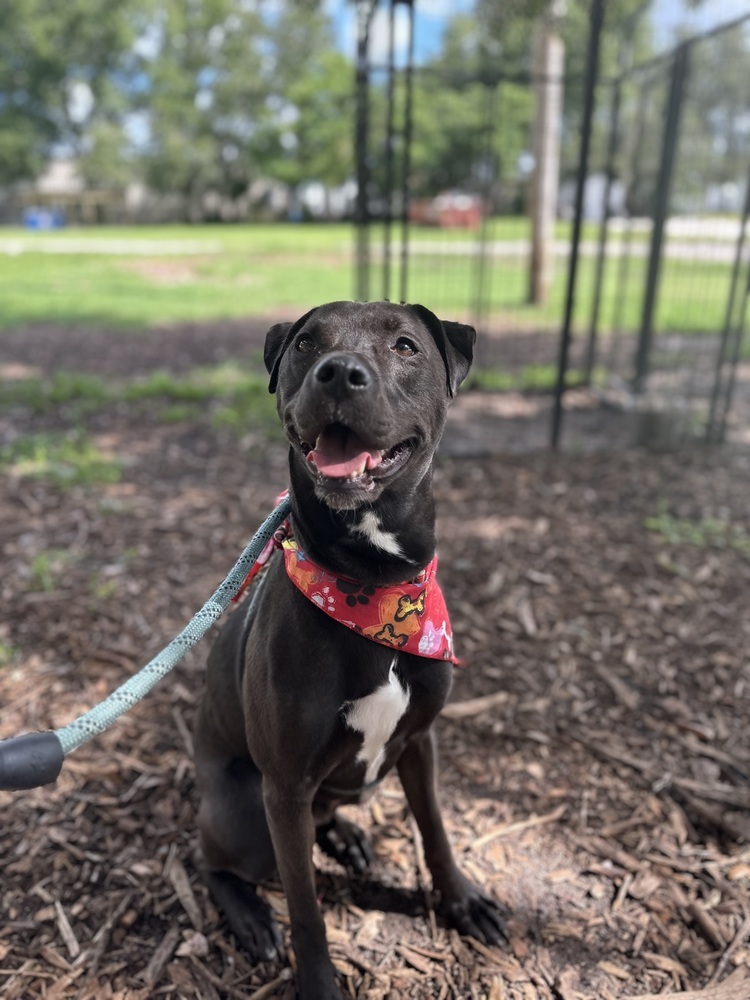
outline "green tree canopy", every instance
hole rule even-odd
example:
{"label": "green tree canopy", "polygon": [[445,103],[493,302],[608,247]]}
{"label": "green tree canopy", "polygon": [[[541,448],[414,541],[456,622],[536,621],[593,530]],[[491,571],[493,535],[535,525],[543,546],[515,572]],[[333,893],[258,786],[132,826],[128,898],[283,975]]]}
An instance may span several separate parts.
{"label": "green tree canopy", "polygon": [[335,185],[351,174],[352,67],[334,48],[330,23],[317,0],[255,0],[68,0],[62,5],[40,0],[5,0],[0,9],[0,183],[36,177],[51,154],[63,152],[77,157],[87,181],[97,186],[118,185],[139,176],[155,191],[179,194],[194,204],[210,189],[230,199],[239,196],[258,176],[274,177],[294,185],[308,178]]}
{"label": "green tree canopy", "polygon": [[269,87],[264,75],[263,21],[255,6],[231,0],[203,0],[199,3],[185,3],[180,0],[171,0],[159,5],[140,48],[139,67],[134,105],[142,114],[143,135],[138,136],[136,154],[142,166],[146,183],[156,191],[180,194],[194,204],[211,188],[232,197],[244,191],[255,173],[250,145],[270,116]]}
{"label": "green tree canopy", "polygon": [[3,0],[0,10],[0,184],[33,177],[41,170],[52,148],[61,147],[78,154],[87,131],[96,119],[97,109],[103,105],[109,81],[117,72],[125,72],[137,28],[140,0],[70,0],[57,4],[41,0]]}

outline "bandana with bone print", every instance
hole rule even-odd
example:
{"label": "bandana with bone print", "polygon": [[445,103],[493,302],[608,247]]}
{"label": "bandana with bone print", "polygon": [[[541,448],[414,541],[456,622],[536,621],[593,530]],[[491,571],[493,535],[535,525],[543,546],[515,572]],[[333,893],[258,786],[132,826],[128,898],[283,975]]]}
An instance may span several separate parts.
{"label": "bandana with bone print", "polygon": [[318,608],[343,625],[371,640],[396,650],[424,657],[458,663],[453,651],[452,630],[442,591],[436,579],[437,556],[413,580],[382,586],[366,585],[331,573],[312,561],[300,548],[293,535],[289,522],[285,522],[270,541],[242,584],[235,598],[239,598],[266,564],[276,549],[282,548],[287,575],[294,585]]}

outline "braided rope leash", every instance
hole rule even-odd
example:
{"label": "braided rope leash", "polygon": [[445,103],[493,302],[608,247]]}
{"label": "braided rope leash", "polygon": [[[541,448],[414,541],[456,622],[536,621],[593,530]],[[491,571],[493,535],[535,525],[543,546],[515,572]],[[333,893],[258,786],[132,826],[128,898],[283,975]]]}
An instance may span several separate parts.
{"label": "braided rope leash", "polygon": [[177,636],[154,658],[101,702],[66,726],[58,730],[27,734],[0,742],[0,790],[19,790],[37,787],[54,781],[60,773],[65,756],[113,724],[115,720],[139,702],[184,656],[205,634],[225,610],[265,546],[289,514],[290,500],[286,495],[262,524],[220,586]]}

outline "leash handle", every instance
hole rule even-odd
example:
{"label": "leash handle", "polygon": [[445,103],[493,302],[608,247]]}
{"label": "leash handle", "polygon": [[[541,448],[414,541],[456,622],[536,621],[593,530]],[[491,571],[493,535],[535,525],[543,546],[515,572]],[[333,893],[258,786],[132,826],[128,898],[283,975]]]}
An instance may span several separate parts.
{"label": "leash handle", "polygon": [[264,521],[219,587],[179,634],[154,658],[100,703],[68,725],[58,730],[24,735],[0,742],[0,790],[15,790],[37,787],[55,780],[62,769],[63,757],[104,730],[145,696],[184,656],[205,634],[213,623],[219,618],[243,582],[249,570],[277,529],[289,515],[291,501],[286,495]]}
{"label": "leash handle", "polygon": [[30,789],[54,782],[61,772],[64,756],[62,746],[56,732],[49,731],[26,734],[0,742],[0,789],[12,791]]}

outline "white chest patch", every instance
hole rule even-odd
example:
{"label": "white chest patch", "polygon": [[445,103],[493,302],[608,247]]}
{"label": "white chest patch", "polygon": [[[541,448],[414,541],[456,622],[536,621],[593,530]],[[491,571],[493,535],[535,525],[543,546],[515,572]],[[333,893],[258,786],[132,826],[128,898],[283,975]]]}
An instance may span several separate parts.
{"label": "white chest patch", "polygon": [[360,522],[351,528],[352,533],[364,536],[373,546],[398,557],[404,557],[403,551],[394,533],[384,531],[376,514],[370,510],[363,514]]}
{"label": "white chest patch", "polygon": [[408,708],[410,697],[409,688],[403,686],[395,672],[395,657],[390,668],[387,681],[368,696],[350,703],[347,707],[345,715],[346,726],[363,734],[363,744],[356,758],[358,762],[366,762],[365,784],[376,779],[385,754],[385,746],[392,735],[399,721]]}

